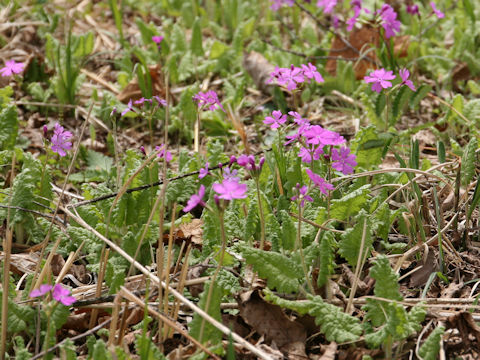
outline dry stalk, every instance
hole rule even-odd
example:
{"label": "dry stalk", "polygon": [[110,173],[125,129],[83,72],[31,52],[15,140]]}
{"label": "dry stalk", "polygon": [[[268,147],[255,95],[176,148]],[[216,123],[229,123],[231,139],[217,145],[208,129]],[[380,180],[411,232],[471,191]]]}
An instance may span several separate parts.
{"label": "dry stalk", "polygon": [[[172,261],[173,251],[173,232],[175,227],[176,205],[174,202],[172,210],[172,217],[170,230],[169,235],[167,254],[167,260],[165,276],[165,288],[163,312],[164,314],[168,314],[169,305],[168,301],[170,286],[169,287],[170,279],[170,269]],[[165,340],[167,335],[168,335],[169,331],[167,323],[164,323],[163,334],[163,340]]]}
{"label": "dry stalk", "polygon": [[358,286],[359,276],[360,272],[363,267],[367,252],[365,250],[365,257],[363,252],[364,250],[365,241],[367,228],[367,220],[365,217],[364,223],[361,241],[360,247],[360,251],[358,255],[357,263],[355,271],[354,280],[345,312],[350,315],[353,311],[353,300],[355,296],[356,290]]}
{"label": "dry stalk", "polygon": [[120,308],[122,300],[122,297],[120,293],[118,293],[115,298],[114,303],[112,315],[111,317],[112,319],[110,326],[109,337],[108,341],[107,346],[110,347],[114,346],[116,334],[119,315]]}
{"label": "dry stalk", "polygon": [[[102,287],[103,282],[106,270],[107,263],[110,249],[106,249],[105,245],[102,250],[100,261],[100,270],[98,276],[97,284],[96,285],[95,296],[98,297],[101,295]],[[89,326],[90,330],[95,324],[97,320],[98,312],[99,311],[94,309],[91,314],[90,319]]]}
{"label": "dry stalk", "polygon": [[[246,340],[212,317],[191,301],[186,298],[180,293],[172,288],[168,288],[169,291],[172,296],[179,300],[227,336],[232,336],[233,340],[239,343],[243,347],[247,349],[261,359],[268,360],[272,360],[271,356],[262,350],[257,348]],[[166,283],[160,279],[141,264],[136,261],[118,245],[104,236],[92,227],[80,217],[76,215],[66,208],[63,208],[64,212],[76,222],[103,241],[110,247],[129,262],[133,263],[136,268],[145,275],[152,280],[154,284],[161,285],[163,289],[167,288]]]}

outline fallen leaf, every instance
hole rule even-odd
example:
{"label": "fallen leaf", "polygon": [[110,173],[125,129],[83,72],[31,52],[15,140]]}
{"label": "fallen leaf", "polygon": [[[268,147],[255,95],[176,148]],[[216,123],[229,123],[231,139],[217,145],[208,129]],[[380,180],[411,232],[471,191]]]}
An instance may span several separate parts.
{"label": "fallen leaf", "polygon": [[432,272],[436,271],[438,267],[437,259],[435,253],[433,249],[429,249],[428,253],[423,262],[423,264],[419,264],[420,269],[414,273],[412,275],[409,283],[409,287],[417,287],[425,285],[429,278]]}
{"label": "fallen leaf", "polygon": [[300,323],[290,320],[279,306],[271,304],[263,300],[258,291],[254,290],[240,294],[237,298],[239,306],[240,314],[247,324],[257,331],[260,335],[265,336],[266,341],[273,343],[290,359],[305,359],[306,355],[305,351],[306,333],[305,329]]}
{"label": "fallen leaf", "polygon": [[275,67],[271,64],[268,61],[264,56],[257,52],[252,51],[249,53],[244,53],[243,60],[242,64],[247,72],[252,78],[258,89],[264,93],[269,94],[272,85],[266,83],[270,77],[270,73],[274,71]]}

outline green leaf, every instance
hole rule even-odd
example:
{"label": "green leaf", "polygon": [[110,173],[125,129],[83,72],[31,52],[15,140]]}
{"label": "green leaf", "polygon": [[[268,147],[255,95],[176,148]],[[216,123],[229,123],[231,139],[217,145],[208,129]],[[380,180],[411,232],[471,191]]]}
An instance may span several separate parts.
{"label": "green leaf", "polygon": [[227,45],[217,40],[216,39],[212,45],[210,52],[210,59],[217,59],[221,57],[229,48]]}
{"label": "green leaf", "polygon": [[356,214],[367,204],[368,196],[370,192],[370,184],[367,184],[353,191],[349,192],[340,199],[335,199],[331,201],[331,209],[330,214],[331,218],[336,219],[341,221],[346,220],[351,216]]}
{"label": "green leaf", "polygon": [[439,326],[435,328],[422,345],[419,350],[419,354],[423,360],[436,360],[438,354],[440,350],[440,342],[445,329],[443,326]]}
{"label": "green leaf", "polygon": [[280,292],[289,293],[298,291],[300,285],[300,281],[304,275],[302,269],[299,264],[282,254],[273,252],[269,252],[249,247],[242,247],[242,254],[248,264],[253,265],[254,270],[258,272],[259,276],[267,279],[267,284],[271,289],[275,289]]}
{"label": "green leaf", "polygon": [[[34,329],[29,326],[34,323],[35,311],[29,306],[24,306],[17,304],[9,298],[8,301],[7,327],[7,332],[11,334],[21,332],[27,330],[33,335]],[[3,291],[0,291],[0,300],[2,300],[3,295]]]}
{"label": "green leaf", "polygon": [[[208,342],[213,345],[216,345],[220,343],[222,339],[222,332],[205,320],[199,315],[196,312],[190,325],[190,329],[189,334],[204,344]],[[212,282],[208,282],[205,286],[200,298],[198,306],[206,311],[211,316],[215,319],[221,322],[221,317],[220,306],[222,298],[222,290],[217,284],[213,284],[213,288],[211,294],[210,303],[208,307],[208,312],[206,309],[206,304],[210,286],[212,286]],[[202,328],[202,322],[203,324],[203,334],[201,334]]]}
{"label": "green leaf", "polygon": [[186,52],[188,47],[187,44],[184,30],[176,23],[173,27],[171,38],[171,39],[173,46],[175,52],[182,54]]}
{"label": "green leaf", "polygon": [[[363,258],[369,253],[372,243],[373,243],[371,217],[363,208],[356,217],[357,222],[355,226],[349,228],[343,233],[339,242],[339,252],[348,262],[352,266],[356,266],[358,261],[358,257],[361,251]],[[365,226],[365,234],[363,248],[361,248],[362,239],[364,231]]]}
{"label": "green leaf", "polygon": [[14,105],[10,105],[0,111],[0,129],[1,127],[0,136],[0,150],[12,150],[15,144],[18,132],[18,127],[17,110]]}
{"label": "green leaf", "polygon": [[297,233],[297,229],[291,217],[286,210],[282,210],[279,212],[279,216],[281,223],[281,238],[280,236],[281,247],[286,250],[293,250],[296,239]]}
{"label": "green leaf", "polygon": [[61,328],[67,321],[69,314],[70,316],[70,308],[59,303],[55,306],[55,307],[51,315],[49,320],[53,325],[54,329],[57,330]]}
{"label": "green leaf", "polygon": [[382,113],[386,105],[386,96],[382,91],[381,93],[377,95],[375,103],[375,113],[378,118],[380,118],[382,117]]}
{"label": "green leaf", "polygon": [[14,340],[15,360],[28,360],[32,358],[33,356],[28,350],[25,345],[24,339],[20,336],[16,336]]}
{"label": "green leaf", "polygon": [[74,51],[73,56],[77,58],[81,58],[91,54],[93,50],[94,46],[94,37],[93,32],[89,32],[86,34],[75,38],[75,47]]}
{"label": "green leaf", "polygon": [[135,348],[137,353],[140,357],[140,359],[145,360],[150,360],[165,359],[165,356],[161,353],[159,349],[152,340],[151,337],[150,339],[144,331],[141,335],[136,335]]}
{"label": "green leaf", "polygon": [[335,250],[337,246],[333,232],[325,232],[321,240],[320,245],[320,261],[318,279],[317,283],[319,287],[321,287],[326,284],[330,275],[334,273],[334,270],[336,265],[334,261],[335,259]]}
{"label": "green leaf", "polygon": [[461,177],[462,181],[462,185],[464,186],[469,185],[475,174],[476,160],[477,156],[476,155],[476,151],[478,147],[478,140],[473,136],[465,148],[462,158],[461,168],[462,172],[462,176]]}
{"label": "green leaf", "polygon": [[295,311],[301,315],[309,314],[315,318],[315,323],[320,326],[320,332],[323,333],[328,341],[334,341],[339,343],[356,341],[362,333],[362,327],[358,318],[354,317],[343,312],[341,308],[331,304],[325,303],[320,296],[307,295],[307,300],[299,301],[292,301],[283,299],[275,295],[267,289],[264,289],[265,299],[283,308],[287,308]]}
{"label": "green leaf", "polygon": [[192,31],[191,46],[190,46],[192,53],[196,56],[203,56],[204,52],[202,44],[202,38],[201,19],[197,18],[194,23]]}
{"label": "green leaf", "polygon": [[412,94],[409,101],[410,107],[410,108],[414,109],[418,106],[420,102],[432,89],[429,85],[421,85],[417,90],[416,92]]}
{"label": "green leaf", "polygon": [[247,216],[245,220],[244,235],[244,239],[245,241],[249,241],[252,236],[256,233],[258,221],[258,212],[257,203],[256,199],[251,199],[250,203],[248,207],[248,212]]}
{"label": "green leaf", "polygon": [[411,91],[409,87],[405,86],[402,86],[397,93],[392,103],[392,112],[394,119],[397,119],[401,114],[403,110],[411,95]]}
{"label": "green leaf", "polygon": [[351,143],[351,147],[352,153],[355,153],[357,157],[356,159],[358,166],[368,170],[370,167],[380,164],[382,160],[383,149],[385,145],[385,141],[379,137],[378,133],[374,126],[369,126],[362,129],[356,134],[355,139]]}

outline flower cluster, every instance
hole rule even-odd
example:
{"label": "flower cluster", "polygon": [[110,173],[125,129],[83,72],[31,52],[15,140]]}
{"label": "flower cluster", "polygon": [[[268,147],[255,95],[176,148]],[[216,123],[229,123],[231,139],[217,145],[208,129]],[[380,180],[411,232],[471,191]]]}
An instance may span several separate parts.
{"label": "flower cluster", "polygon": [[39,287],[39,289],[32,290],[29,295],[32,298],[40,297],[50,292],[51,292],[53,299],[62,304],[66,306],[72,305],[76,300],[76,298],[70,295],[70,291],[62,286],[61,284],[57,284],[54,286],[48,284],[44,284]]}
{"label": "flower cluster", "polygon": [[166,150],[166,146],[163,144],[159,145],[161,146],[156,146],[155,149],[158,153],[157,157],[158,156],[161,159],[165,158],[166,163],[167,162],[169,162],[172,160],[172,156],[171,152],[167,151]]}
{"label": "flower cluster", "polygon": [[[156,95],[149,99],[143,97],[133,102],[131,98],[128,103],[126,108],[122,111],[121,115],[122,117],[128,113],[129,112],[136,112],[133,106],[134,105],[141,107],[146,103],[153,104],[153,100],[155,100],[157,104],[163,106],[167,106],[167,102],[163,99]],[[110,115],[112,115],[116,112],[116,108],[115,107]]]}
{"label": "flower cluster", "polygon": [[[393,71],[386,71],[384,68],[375,70],[369,75],[365,76],[364,79],[366,83],[372,83],[371,89],[375,92],[380,93],[382,89],[386,89],[392,87],[392,84],[390,80],[394,80],[396,77],[393,73]],[[410,79],[409,81],[410,72],[406,69],[402,69],[399,71],[399,75],[402,80],[400,85],[404,85],[409,87],[413,91],[417,90]]]}
{"label": "flower cluster", "polygon": [[391,6],[385,3],[378,12],[382,20],[382,26],[385,31],[385,38],[389,38],[395,35],[400,31],[400,27],[401,23],[397,19],[397,14]]}
{"label": "flower cluster", "polygon": [[220,109],[225,112],[226,112],[219,100],[218,96],[216,92],[212,90],[210,90],[206,92],[198,92],[193,98],[197,103],[198,104],[198,108],[205,109],[209,108],[208,109],[212,111],[217,110],[215,109]]}
{"label": "flower cluster", "polygon": [[296,67],[292,65],[288,68],[280,68],[277,66],[274,71],[270,74],[270,78],[267,80],[267,84],[271,82],[276,81],[278,85],[284,86],[289,90],[295,90],[299,84],[306,82],[310,82],[310,80],[314,80],[318,83],[324,82],[322,75],[317,71],[316,67],[309,62],[308,65],[302,64],[301,67]]}
{"label": "flower cluster", "polygon": [[[54,133],[51,139],[51,149],[62,157],[66,155],[66,150],[70,150],[72,147],[72,143],[70,140],[73,136],[71,132],[64,130],[64,128],[57,123],[55,125]],[[44,128],[44,134],[45,132],[45,126]]]}
{"label": "flower cluster", "polygon": [[5,62],[5,66],[4,67],[0,69],[0,73],[2,77],[10,76],[14,74],[18,74],[22,72],[25,68],[25,64],[23,63],[16,63],[15,60],[9,60]]}

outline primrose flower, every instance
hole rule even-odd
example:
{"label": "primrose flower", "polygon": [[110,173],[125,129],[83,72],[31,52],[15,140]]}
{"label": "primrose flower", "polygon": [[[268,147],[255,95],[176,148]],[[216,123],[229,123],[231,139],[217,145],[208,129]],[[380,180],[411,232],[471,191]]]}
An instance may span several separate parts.
{"label": "primrose flower", "polygon": [[308,119],[302,117],[299,113],[294,111],[291,111],[287,113],[295,119],[293,120],[297,125],[301,126],[306,125],[310,125],[310,123]]}
{"label": "primrose flower", "polygon": [[307,139],[307,144],[322,145],[320,146],[329,145],[339,145],[345,142],[345,139],[339,133],[325,129],[318,125],[313,125],[303,132],[303,136]]}
{"label": "primrose flower", "polygon": [[411,15],[419,15],[419,9],[418,5],[414,4],[415,5],[406,5],[406,12]]}
{"label": "primrose flower", "polygon": [[319,189],[324,195],[328,195],[328,190],[332,190],[334,189],[333,185],[326,182],[326,180],[317,174],[313,173],[310,169],[306,169],[306,171],[308,175],[311,180]]}
{"label": "primrose flower", "polygon": [[171,152],[167,151],[164,150],[166,150],[166,146],[163,144],[159,145],[161,146],[156,146],[155,149],[158,153],[159,152],[157,156],[162,159],[163,158],[165,157],[166,162],[170,162],[172,160],[172,156]]}
{"label": "primrose flower", "polygon": [[223,171],[223,178],[226,180],[239,182],[240,178],[238,176],[238,170],[234,169],[233,170],[229,167],[226,167]]}
{"label": "primrose flower", "polygon": [[277,110],[276,110],[272,112],[272,116],[267,116],[263,122],[264,124],[269,125],[272,130],[277,128],[281,125],[285,123],[287,119],[287,115],[283,115],[281,111]]}
{"label": "primrose flower", "polygon": [[159,44],[163,41],[164,37],[162,36],[152,36],[152,38],[151,38],[153,42],[154,42],[158,45],[161,45]]}
{"label": "primrose flower", "polygon": [[66,306],[69,306],[76,302],[76,298],[70,295],[70,291],[66,288],[64,288],[61,284],[57,284],[53,286],[46,284],[42,284],[39,289],[36,289],[30,292],[29,296],[33,298],[43,296],[51,291],[53,299],[61,303]]}
{"label": "primrose flower", "polygon": [[301,65],[303,70],[303,72],[306,78],[310,80],[311,79],[313,79],[318,83],[324,82],[324,80],[321,74],[316,70],[316,66],[315,66],[310,63],[308,63],[308,66],[303,64]]}
{"label": "primrose flower", "polygon": [[311,196],[307,195],[308,190],[307,186],[303,185],[305,186],[300,187],[300,184],[297,183],[295,189],[297,190],[298,194],[291,197],[291,201],[296,201],[297,199],[301,199],[300,206],[303,207],[304,207],[305,201],[313,202],[313,198]]}
{"label": "primrose flower", "polygon": [[385,31],[385,38],[389,38],[393,36],[400,31],[400,27],[401,23],[397,19],[397,14],[391,6],[387,4],[384,4],[379,12],[382,19],[382,25]]}
{"label": "primrose flower", "polygon": [[354,8],[354,16],[346,21],[347,25],[347,31],[351,31],[354,27],[361,13],[362,8],[359,6],[354,5],[353,10]]}
{"label": "primrose flower", "polygon": [[13,60],[9,60],[5,62],[5,67],[1,68],[0,71],[1,76],[4,77],[12,75],[21,73],[24,69],[25,65],[24,63],[17,63]]}
{"label": "primrose flower", "polygon": [[318,0],[316,5],[320,8],[323,8],[323,12],[327,14],[330,13],[332,13],[333,9],[337,4],[337,0]]}
{"label": "primrose flower", "polygon": [[242,199],[247,197],[247,184],[240,184],[239,182],[230,180],[223,180],[222,183],[214,183],[211,188],[218,194],[219,194],[218,198],[228,200],[238,199]]}
{"label": "primrose flower", "polygon": [[70,295],[70,291],[59,284],[56,284],[53,289],[52,293],[52,297],[59,302],[66,306],[70,306],[71,305],[76,301],[75,297],[71,296]]}
{"label": "primrose flower", "polygon": [[198,92],[193,98],[197,103],[199,108],[203,108],[208,107],[208,109],[212,111],[218,109],[219,107],[222,111],[226,112],[222,105],[221,104],[215,91],[211,90],[208,91],[204,93],[202,92]]}
{"label": "primrose flower", "polygon": [[408,79],[410,74],[408,70],[406,69],[401,69],[400,71],[399,69],[399,74],[402,80],[402,81],[401,85],[405,85],[409,87],[412,91],[416,91],[416,89],[412,81]]}
{"label": "primrose flower", "polygon": [[66,155],[66,150],[70,150],[72,147],[72,142],[69,141],[73,136],[71,132],[65,131],[63,127],[56,123],[55,125],[54,134],[51,139],[52,146],[51,147],[52,151],[56,152],[62,157]]}
{"label": "primrose flower", "polygon": [[135,110],[133,108],[132,103],[132,99],[130,99],[128,103],[126,108],[122,111],[121,115],[122,117],[127,113],[131,111],[131,112],[135,112]]}
{"label": "primrose flower", "polygon": [[39,289],[32,290],[29,295],[32,298],[39,297],[44,295],[50,291],[53,287],[51,285],[47,284],[44,284],[40,285]]}
{"label": "primrose flower", "polygon": [[438,9],[437,8],[435,2],[431,1],[430,3],[430,7],[431,5],[433,11],[438,18],[440,19],[445,17],[445,14]]}
{"label": "primrose flower", "polygon": [[264,157],[261,158],[258,165],[256,165],[255,161],[255,157],[252,155],[248,155],[242,154],[242,155],[238,157],[237,161],[238,165],[245,168],[248,171],[260,172],[262,168],[265,161]]}
{"label": "primrose flower", "polygon": [[392,83],[388,80],[392,80],[396,78],[392,71],[387,71],[383,68],[379,69],[373,71],[370,75],[364,77],[365,83],[372,83],[371,89],[379,94],[383,88],[384,89],[392,87]]}
{"label": "primrose flower", "polygon": [[134,104],[137,105],[142,105],[142,107],[145,102],[150,102],[148,103],[152,104],[152,100],[151,99],[147,99],[143,97],[139,98],[141,99],[135,101]]}
{"label": "primrose flower", "polygon": [[186,206],[183,209],[184,212],[188,212],[195,208],[195,207],[199,205],[204,206],[206,205],[204,201],[203,202],[203,198],[205,194],[205,186],[201,184],[199,190],[197,194],[193,194],[188,201]]}
{"label": "primrose flower", "polygon": [[323,145],[315,148],[315,146],[311,144],[310,149],[305,147],[301,147],[298,156],[301,157],[302,162],[307,163],[311,163],[312,159],[315,160],[319,160],[321,155],[324,153],[323,149]]}
{"label": "primrose flower", "polygon": [[340,151],[334,148],[332,151],[332,167],[346,175],[353,173],[353,168],[357,165],[356,158],[355,154],[350,154],[350,149],[346,147],[341,147]]}
{"label": "primrose flower", "polygon": [[167,104],[166,100],[163,99],[156,95],[151,98],[155,99],[158,103],[158,104],[163,106],[167,106]]}
{"label": "primrose flower", "polygon": [[293,6],[294,2],[293,0],[271,0],[272,3],[270,7],[273,11],[277,11],[284,5],[291,7]]}
{"label": "primrose flower", "polygon": [[209,162],[206,162],[205,167],[206,168],[201,168],[199,171],[199,177],[198,175],[199,179],[201,179],[205,177],[205,176],[209,174]]}

